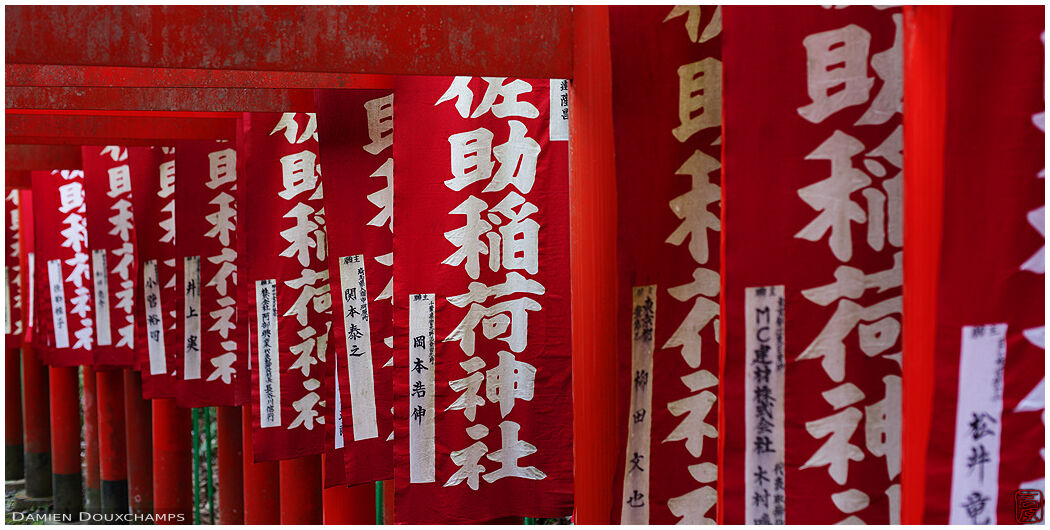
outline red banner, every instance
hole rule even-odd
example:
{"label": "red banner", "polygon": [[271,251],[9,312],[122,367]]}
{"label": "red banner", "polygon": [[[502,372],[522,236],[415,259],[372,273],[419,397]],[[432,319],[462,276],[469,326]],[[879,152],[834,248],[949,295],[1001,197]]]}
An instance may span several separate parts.
{"label": "red banner", "polygon": [[619,275],[617,331],[620,368],[621,451],[614,483],[613,521],[623,524],[711,524],[716,517],[718,356],[721,109],[721,11],[715,7],[663,7],[614,6],[610,8],[610,25],[618,201]]}
{"label": "red banner", "polygon": [[139,317],[144,324],[145,336],[137,345],[138,366],[143,375],[143,393],[145,398],[175,398],[175,384],[180,370],[176,355],[181,344],[180,327],[176,326],[175,320],[179,291],[176,287],[175,264],[175,153],[172,147],[150,147],[148,171],[133,171],[132,179],[137,246],[141,271],[141,300]]}
{"label": "red banner", "polygon": [[21,235],[21,227],[23,211],[20,206],[20,192],[16,189],[6,189],[5,194],[5,236],[4,240],[5,272],[5,342],[6,348],[17,348],[21,346],[25,332],[24,323],[25,315],[23,311],[25,297],[21,285],[21,256],[22,252]]}
{"label": "red banner", "polygon": [[394,165],[399,176],[394,201],[396,225],[394,287],[395,518],[398,523],[477,522],[510,515],[553,517],[569,513],[573,497],[568,247],[567,82],[497,78],[433,78],[413,76],[396,79]]}
{"label": "red banner", "polygon": [[91,274],[87,227],[84,181],[84,173],[80,170],[32,171],[35,223],[37,279],[46,284],[48,296],[41,300],[41,331],[46,330],[46,348],[40,356],[45,363],[56,366],[89,365],[93,363],[94,333]]}
{"label": "red banner", "polygon": [[246,171],[252,183],[245,189],[245,236],[247,280],[254,288],[251,313],[253,444],[256,461],[276,460],[321,453],[332,444],[325,427],[333,421],[334,385],[329,384],[327,358],[332,303],[329,282],[325,218],[319,165],[315,115],[290,113],[246,113]]}
{"label": "red banner", "polygon": [[886,524],[900,521],[901,381],[901,178],[902,156],[901,99],[902,21],[899,8],[817,7],[725,7],[723,20],[724,108],[724,271],[725,336],[723,350],[721,451],[722,517],[724,523]]}
{"label": "red banner", "polygon": [[187,141],[176,144],[176,166],[179,177],[176,191],[178,243],[176,247],[176,287],[181,289],[183,303],[177,307],[176,322],[180,323],[183,331],[182,347],[175,346],[182,376],[177,385],[177,403],[182,407],[238,406],[244,397],[238,390],[239,377],[247,377],[246,321],[243,325],[237,311],[237,178],[237,152],[233,143],[220,141]]}
{"label": "red banner", "polygon": [[393,233],[393,90],[319,90],[315,92],[321,153],[326,169],[322,179],[326,190],[325,209],[340,212],[340,222],[328,225],[329,271],[333,293],[333,369],[337,371],[342,430],[337,435],[336,448],[343,448],[346,481],[350,485],[393,478],[392,378],[393,374]]}
{"label": "red banner", "polygon": [[[1044,227],[1045,159],[1044,66],[1044,7],[952,7],[952,30],[948,48],[944,203],[939,282],[937,288],[937,315],[932,422],[926,472],[927,478],[924,524],[1011,524],[1033,509],[1045,491],[1043,459],[1045,390]],[[975,109],[974,102],[988,103]]]}
{"label": "red banner", "polygon": [[101,366],[133,366],[136,361],[135,354],[136,338],[144,338],[144,334],[136,332],[137,322],[136,296],[139,292],[137,259],[132,186],[132,173],[150,172],[150,151],[147,147],[130,148],[118,146],[83,146],[82,150],[87,208],[89,244],[91,263],[96,339],[95,364]]}

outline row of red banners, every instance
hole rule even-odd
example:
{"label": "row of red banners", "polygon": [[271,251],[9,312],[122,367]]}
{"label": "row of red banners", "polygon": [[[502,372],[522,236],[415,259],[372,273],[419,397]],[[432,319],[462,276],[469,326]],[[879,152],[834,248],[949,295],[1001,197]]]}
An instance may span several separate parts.
{"label": "row of red banners", "polygon": [[[6,201],[7,347],[31,339],[48,364],[135,368],[143,373],[145,398],[172,397],[185,407],[251,404],[253,453],[260,462],[328,452],[327,486],[395,479],[395,518],[401,522],[475,522],[511,515],[561,516],[573,503],[568,246],[568,82],[559,80],[403,77],[387,90],[317,90],[317,114],[244,114],[236,142],[179,142],[167,147],[83,147],[83,169],[33,172],[33,191],[9,192]],[[618,208],[618,351],[608,353],[622,376],[608,394],[621,414],[611,519],[624,523],[895,523],[900,521],[903,219],[903,18],[900,8],[734,8],[730,7],[610,7]],[[927,522],[1003,522],[1013,513],[1013,490],[1042,488],[1043,313],[1037,292],[1042,283],[1042,26],[1033,9],[956,8],[948,110],[948,134],[936,358],[937,374],[928,464]],[[989,23],[1002,38],[991,48],[981,36]],[[971,101],[1000,101],[1001,113],[972,107]]]}

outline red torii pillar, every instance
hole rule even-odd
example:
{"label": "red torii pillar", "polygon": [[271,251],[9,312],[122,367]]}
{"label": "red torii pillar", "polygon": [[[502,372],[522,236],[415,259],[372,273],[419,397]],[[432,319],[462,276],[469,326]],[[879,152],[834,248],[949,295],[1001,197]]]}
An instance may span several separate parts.
{"label": "red torii pillar", "polygon": [[190,410],[176,406],[174,398],[157,398],[152,400],[153,412],[153,486],[154,512],[157,524],[192,524],[193,518],[192,470],[191,451],[191,425]]}
{"label": "red torii pillar", "polygon": [[20,348],[5,348],[5,477],[7,481],[19,480],[25,478],[24,446],[23,441],[23,418],[22,414]]}
{"label": "red torii pillar", "polygon": [[122,514],[128,512],[127,453],[125,419],[123,370],[108,367],[103,369],[96,369],[97,383],[96,389],[98,416],[99,452],[101,487],[101,512],[105,514]]}
{"label": "red torii pillar", "polygon": [[83,508],[80,461],[80,413],[78,371],[76,367],[61,367],[49,366],[51,442],[53,471],[52,476],[52,484],[55,513],[77,515]]}
{"label": "red torii pillar", "polygon": [[101,496],[99,450],[97,392],[97,376],[93,366],[83,366],[83,433],[85,449],[85,510],[91,513],[101,513]]}
{"label": "red torii pillar", "polygon": [[574,426],[575,524],[609,524],[613,497],[611,485],[616,464],[616,449],[609,441],[615,439],[617,403],[609,399],[609,391],[617,384],[615,339],[617,287],[615,274],[616,252],[616,188],[611,100],[611,60],[610,56],[608,6],[574,6],[574,78],[570,86],[570,145],[570,263],[572,290],[572,357]]}
{"label": "red torii pillar", "polygon": [[948,49],[952,14],[952,6],[904,6],[904,75],[904,170],[907,177],[904,181],[904,236],[908,253],[903,265],[903,348],[908,354],[902,357],[902,399],[907,405],[902,412],[901,523],[906,524],[922,524],[926,494],[926,456],[932,418],[934,379],[933,355],[936,329],[937,280],[941,246],[944,172],[943,157],[945,141]]}
{"label": "red torii pillar", "polygon": [[131,513],[144,515],[153,514],[152,441],[152,408],[150,402],[142,397],[142,381],[140,372],[127,368],[124,372],[124,396],[127,449],[128,502]]}
{"label": "red torii pillar", "polygon": [[49,381],[48,370],[40,360],[34,347],[27,342],[22,348],[22,369],[24,385],[25,451],[25,496],[31,498],[43,498],[52,496],[51,447]]}
{"label": "red torii pillar", "polygon": [[277,462],[254,462],[251,438],[252,420],[250,405],[243,405],[242,410],[242,416],[244,507],[244,524],[250,525],[263,524],[280,524],[281,520],[279,487],[280,475]]}
{"label": "red torii pillar", "polygon": [[287,460],[279,461],[280,524],[323,524],[322,469],[321,455],[311,455]]}
{"label": "red torii pillar", "polygon": [[242,423],[240,407],[222,406],[217,408],[217,438],[218,482],[219,524],[244,524],[244,491]]}
{"label": "red torii pillar", "polygon": [[[23,400],[22,398],[25,444],[25,489],[22,495],[31,498],[43,498],[52,496],[51,471],[49,389],[49,377],[47,369],[40,359],[31,342],[24,342],[21,351],[21,363]],[[27,305],[34,294],[30,292],[30,278],[31,272],[28,254],[29,245],[23,245],[23,251],[20,257],[20,280],[23,299]],[[27,241],[31,239],[27,233],[30,223],[22,222],[19,227],[20,241]],[[32,339],[30,327],[32,322],[27,311],[25,322],[28,339]],[[31,209],[31,201],[27,200],[29,193],[21,193],[20,201]],[[7,177],[10,181],[14,180],[14,172],[8,172]],[[7,149],[4,156],[10,156],[11,149]],[[11,161],[4,160],[9,167]],[[24,172],[23,177],[29,174]],[[35,280],[32,284],[35,289]]]}

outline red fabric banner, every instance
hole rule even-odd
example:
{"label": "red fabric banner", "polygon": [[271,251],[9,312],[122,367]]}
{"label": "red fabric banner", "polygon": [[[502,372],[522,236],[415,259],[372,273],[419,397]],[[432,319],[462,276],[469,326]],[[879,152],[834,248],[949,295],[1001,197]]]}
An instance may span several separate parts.
{"label": "red fabric banner", "polygon": [[145,337],[136,343],[137,363],[143,377],[143,398],[175,398],[175,383],[181,370],[177,363],[177,348],[181,346],[180,326],[176,326],[175,320],[180,291],[176,287],[175,262],[175,150],[171,147],[150,147],[149,152],[149,165],[146,171],[133,171],[132,178],[137,247],[141,272],[141,299],[139,317],[144,324]]}
{"label": "red fabric banner", "polygon": [[245,396],[238,390],[239,378],[247,378],[247,360],[246,323],[237,312],[237,266],[238,262],[237,239],[237,152],[233,143],[220,141],[188,141],[176,143],[176,166],[179,177],[176,191],[178,243],[176,247],[176,288],[181,289],[183,302],[176,310],[176,321],[183,329],[183,342],[176,349],[182,376],[177,385],[177,403],[182,407],[233,406],[241,404]]}
{"label": "red fabric banner", "polygon": [[612,521],[624,524],[712,524],[716,517],[718,352],[721,111],[721,9],[716,7],[614,6],[609,7],[618,194],[619,274],[617,334],[621,380],[619,396],[622,419],[621,450],[614,482]]}
{"label": "red fabric banner", "polygon": [[1014,522],[1023,499],[1014,494],[1018,489],[1045,492],[1043,459],[1045,390],[1044,225],[1045,161],[1044,66],[1044,7],[953,7],[948,69],[943,228],[938,288],[933,409],[926,472],[927,478],[924,524],[1008,524]]}
{"label": "red fabric banner", "polygon": [[339,222],[328,225],[329,275],[333,293],[332,348],[334,352],[332,367],[337,372],[342,426],[335,447],[343,449],[346,482],[351,485],[393,478],[392,378],[393,374],[393,252],[393,90],[317,90],[315,94],[321,154],[327,168],[322,179],[326,192],[326,210],[340,212]]}
{"label": "red fabric banner", "polygon": [[150,150],[146,147],[129,148],[118,146],[82,146],[82,152],[87,208],[89,248],[92,278],[96,343],[94,353],[96,366],[130,367],[136,363],[135,346],[145,335],[135,329],[143,323],[137,320],[137,304],[139,265],[136,255],[136,239],[132,185],[132,173],[148,173],[150,169]]}
{"label": "red fabric banner", "polygon": [[901,215],[902,150],[901,101],[902,20],[899,8],[847,7],[733,7],[723,9],[724,119],[724,223],[723,288],[726,334],[723,344],[721,461],[722,522],[727,523],[887,524],[900,521],[900,341],[902,220]]}
{"label": "red fabric banner", "polygon": [[24,324],[25,314],[23,310],[26,298],[21,285],[21,255],[23,251],[21,240],[21,224],[24,211],[20,206],[21,197],[18,189],[5,189],[5,217],[4,221],[5,231],[4,245],[5,267],[5,344],[7,348],[17,348],[21,346],[24,337],[25,329]]}
{"label": "red fabric banner", "polygon": [[83,170],[32,171],[33,198],[36,202],[34,212],[37,277],[48,296],[41,298],[41,328],[46,346],[41,353],[42,360],[49,365],[58,366],[92,365],[93,361],[94,333],[91,274]]}
{"label": "red fabric banner", "polygon": [[512,515],[555,517],[571,511],[573,491],[568,249],[567,84],[559,81],[489,78],[405,76],[396,80],[394,163],[398,175],[394,201],[396,225],[394,287],[395,521],[404,523],[471,523]]}
{"label": "red fabric banner", "polygon": [[245,235],[247,281],[254,287],[251,312],[253,445],[256,461],[286,459],[321,453],[332,444],[325,427],[333,422],[334,385],[329,384],[327,358],[332,306],[329,284],[323,191],[318,178],[320,173],[315,115],[298,113],[245,113],[246,139],[245,143],[246,171],[252,183],[246,187],[243,223],[250,228]]}

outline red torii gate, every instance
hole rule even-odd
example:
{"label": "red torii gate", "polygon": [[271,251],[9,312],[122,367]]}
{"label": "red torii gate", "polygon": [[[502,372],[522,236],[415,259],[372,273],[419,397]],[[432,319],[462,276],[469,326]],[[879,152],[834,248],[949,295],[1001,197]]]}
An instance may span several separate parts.
{"label": "red torii gate", "polygon": [[[615,261],[616,192],[613,159],[608,14],[606,6],[414,6],[266,7],[244,6],[7,6],[6,11],[6,167],[9,172],[66,167],[80,159],[77,145],[104,144],[148,145],[176,139],[232,137],[234,113],[245,111],[311,111],[313,88],[367,88],[390,82],[383,74],[486,75],[571,79],[570,198],[572,298],[576,521],[583,524],[608,523],[613,494],[609,489],[617,456],[607,440],[613,439],[617,405],[604,398],[604,390],[616,385],[613,335],[601,331],[615,327],[615,277],[607,264]],[[281,481],[298,480],[317,497],[299,501],[302,510],[282,509],[281,523],[320,523],[320,477],[291,464]],[[325,522],[367,521],[373,512],[370,502],[332,502]],[[154,404],[154,422],[166,435],[172,426],[171,406]],[[176,495],[189,485],[158,482],[156,490]],[[247,522],[251,522],[254,495],[245,495]],[[156,446],[154,466],[169,453]],[[244,477],[246,487],[260,487],[259,481]],[[8,185],[25,186],[28,181],[19,177]],[[75,424],[75,415],[55,419]],[[52,401],[60,397],[52,387]]]}

